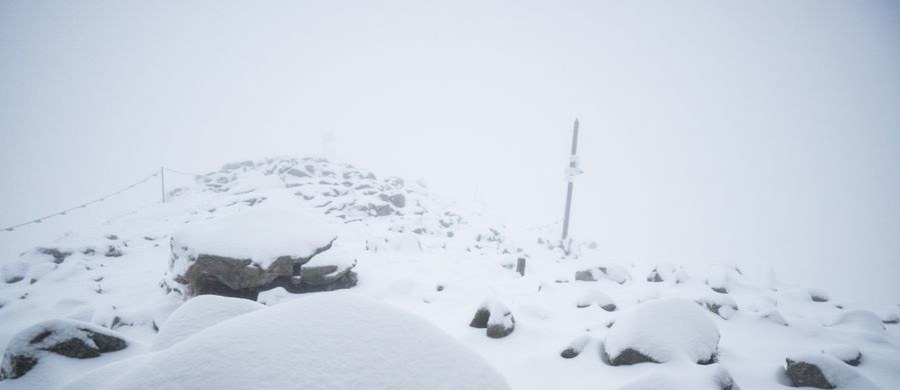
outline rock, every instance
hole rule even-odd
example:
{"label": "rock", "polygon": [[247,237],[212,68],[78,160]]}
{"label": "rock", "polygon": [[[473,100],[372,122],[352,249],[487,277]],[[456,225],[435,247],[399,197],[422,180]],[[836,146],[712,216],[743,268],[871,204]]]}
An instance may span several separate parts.
{"label": "rock", "polygon": [[581,281],[597,281],[603,279],[608,279],[620,284],[624,284],[630,277],[629,273],[621,266],[609,264],[609,265],[593,267],[585,270],[575,272],[575,279]]}
{"label": "rock", "polygon": [[785,373],[793,386],[798,387],[811,387],[823,389],[830,389],[847,387],[862,388],[875,388],[870,382],[844,363],[834,357],[818,353],[809,353],[787,357]]}
{"label": "rock", "polygon": [[649,282],[663,282],[664,280],[660,275],[656,269],[654,268],[651,272],[646,279]]}
{"label": "rock", "polygon": [[717,295],[707,295],[697,300],[697,303],[704,307],[711,312],[726,320],[730,319],[737,311],[738,307],[734,299],[729,296],[716,294]]}
{"label": "rock", "polygon": [[475,315],[469,325],[470,327],[479,328],[486,328],[486,335],[490,338],[502,338],[507,336],[513,332],[515,328],[515,320],[510,310],[500,302],[495,300],[489,299],[480,305],[477,310]]}
{"label": "rock", "polygon": [[54,260],[53,261],[54,263],[59,264],[63,262],[66,258],[72,254],[72,251],[67,250],[63,250],[56,248],[52,248],[40,247],[36,249],[37,252],[42,254],[51,256]]}
{"label": "rock", "polygon": [[335,236],[323,227],[328,226],[311,217],[277,210],[255,209],[233,216],[191,226],[173,235],[171,242],[172,255],[165,285],[187,297],[208,294],[245,298],[256,300],[259,292],[281,286],[293,293],[332,290],[356,285],[356,274],[350,270],[355,266],[355,260],[334,249]]}
{"label": "rock", "polygon": [[405,207],[406,199],[404,195],[399,193],[390,195],[383,194],[379,195],[380,199],[391,203],[394,207],[401,208]]}
{"label": "rock", "polygon": [[23,376],[37,364],[43,355],[50,353],[72,358],[84,359],[97,357],[104,353],[118,351],[126,348],[129,343],[115,333],[104,328],[88,323],[78,321],[61,319],[44,321],[25,329],[14,336],[9,343],[0,366],[0,380],[18,378]]}
{"label": "rock", "polygon": [[830,299],[828,295],[828,294],[823,291],[815,289],[810,289],[808,292],[813,302],[828,302]]}
{"label": "rock", "polygon": [[590,336],[586,335],[583,335],[578,337],[568,344],[568,345],[560,354],[560,356],[566,359],[570,359],[578,356],[582,352],[584,348],[590,340]]}
{"label": "rock", "polygon": [[596,305],[606,311],[612,311],[616,310],[616,306],[611,297],[599,290],[592,289],[585,292],[578,300],[576,304],[577,308],[585,308],[592,305]]}
{"label": "rock", "polygon": [[610,329],[604,342],[603,351],[608,357],[609,363],[614,366],[651,362],[663,363],[674,360],[683,359],[699,364],[715,363],[720,335],[715,325],[704,311],[694,303],[681,299],[661,299],[643,303],[621,315]]}
{"label": "rock", "polygon": [[286,173],[293,176],[298,177],[309,177],[310,175],[306,172],[302,170],[294,168],[290,168]]}

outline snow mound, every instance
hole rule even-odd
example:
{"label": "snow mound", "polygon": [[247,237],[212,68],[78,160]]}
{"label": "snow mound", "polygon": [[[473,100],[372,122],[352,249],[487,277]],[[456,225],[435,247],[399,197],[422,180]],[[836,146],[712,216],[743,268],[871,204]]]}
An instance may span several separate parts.
{"label": "snow mound", "polygon": [[87,389],[155,390],[176,389],[283,389],[292,388],[312,390],[375,389],[463,389],[495,390],[510,389],[503,378],[482,358],[422,319],[386,305],[343,294],[331,293],[309,295],[269,308],[255,311],[217,324],[168,348],[102,367],[63,387],[68,390]]}
{"label": "snow mound", "polygon": [[829,326],[842,328],[844,329],[861,331],[875,333],[879,333],[884,331],[885,327],[880,317],[879,317],[873,312],[865,310],[851,310],[838,316],[831,322]]}
{"label": "snow mound", "polygon": [[211,326],[228,319],[264,308],[262,304],[244,299],[224,297],[213,295],[202,295],[189,300],[172,313],[162,325],[152,344],[151,350],[159,350],[167,348]]}
{"label": "snow mound", "polygon": [[678,365],[664,369],[657,369],[620,388],[620,390],[734,390],[740,390],[727,370],[718,365],[685,367],[687,366]]}
{"label": "snow mound", "polygon": [[611,280],[619,284],[623,284],[631,278],[630,273],[624,267],[614,264],[605,264],[580,271],[575,273],[575,280],[582,281],[596,281],[604,279]]}
{"label": "snow mound", "polygon": [[716,357],[720,335],[718,330],[703,309],[694,303],[683,299],[672,298],[645,302],[623,314],[611,328],[604,343],[604,352],[608,355],[611,365],[625,365],[643,362],[654,362],[661,363],[681,359],[687,359],[692,362],[704,364],[713,362]]}

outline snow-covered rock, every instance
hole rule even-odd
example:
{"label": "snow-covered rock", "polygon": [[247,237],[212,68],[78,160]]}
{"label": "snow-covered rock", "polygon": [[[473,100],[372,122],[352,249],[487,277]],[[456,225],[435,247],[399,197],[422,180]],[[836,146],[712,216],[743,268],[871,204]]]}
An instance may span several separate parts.
{"label": "snow-covered rock", "polygon": [[581,335],[570,342],[564,350],[560,354],[560,356],[566,359],[570,359],[576,357],[583,351],[585,347],[591,339],[589,335]]}
{"label": "snow-covered rock", "polygon": [[723,294],[716,294],[708,293],[697,300],[697,302],[711,312],[726,320],[731,318],[738,311],[738,306],[735,300],[730,296]]}
{"label": "snow-covered rock", "polygon": [[[320,218],[309,215],[272,209],[246,211],[236,215],[188,226],[174,234],[171,240],[172,253],[166,283],[168,287],[188,297],[207,293],[244,297],[255,299],[259,291],[274,287],[273,283],[289,287],[293,285],[302,291],[304,283],[313,290],[322,290],[352,287],[356,283],[355,275],[348,275],[356,262],[330,254],[315,262],[308,271],[305,280],[302,276],[304,264],[331,248],[337,236]],[[343,282],[339,286],[331,284],[339,280]]]}
{"label": "snow-covered rock", "polygon": [[643,303],[624,313],[614,324],[607,335],[603,348],[611,366],[627,365],[645,362],[661,363],[681,359],[701,364],[707,364],[715,361],[720,337],[719,331],[702,308],[694,303],[681,299],[661,299]]}
{"label": "snow-covered rock", "polygon": [[858,347],[846,344],[841,344],[837,345],[833,345],[823,349],[822,352],[826,354],[834,357],[852,366],[858,366],[862,360],[862,354]]}
{"label": "snow-covered rock", "polygon": [[632,277],[624,267],[614,264],[606,264],[575,272],[575,280],[582,281],[597,281],[603,279],[609,279],[619,284],[623,284]]}
{"label": "snow-covered rock", "polygon": [[502,338],[507,336],[515,330],[515,319],[511,312],[504,304],[497,300],[493,299],[488,299],[481,304],[477,309],[475,314],[469,325],[470,327],[482,329],[486,328],[486,335],[491,338]]}
{"label": "snow-covered rock", "polygon": [[189,300],[172,313],[162,325],[151,346],[151,350],[158,350],[167,348],[201,331],[222,321],[267,307],[266,306],[250,300],[212,295],[201,295]]}
{"label": "snow-covered rock", "polygon": [[811,387],[823,389],[876,389],[877,387],[864,377],[838,359],[824,354],[814,353],[807,353],[792,356],[786,359],[785,373],[794,387]]}
{"label": "snow-covered rock", "polygon": [[103,353],[114,352],[124,349],[129,345],[127,341],[119,335],[107,329],[88,323],[71,320],[58,319],[45,321],[34,325],[18,333],[8,344],[0,368],[0,380],[19,378],[26,374],[36,365],[43,356],[51,353],[71,358],[84,359],[98,357]]}
{"label": "snow-covered rock", "polygon": [[219,323],[167,348],[102,367],[65,386],[65,390],[91,390],[238,389],[277,390],[290,388],[331,390],[382,389],[416,389],[502,390],[509,389],[504,379],[483,359],[429,323],[404,311],[376,302],[337,293],[309,295],[268,308],[254,311]]}
{"label": "snow-covered rock", "polygon": [[594,289],[586,290],[578,300],[575,305],[579,308],[584,308],[595,305],[607,311],[612,311],[616,310],[616,305],[612,298],[600,290]]}

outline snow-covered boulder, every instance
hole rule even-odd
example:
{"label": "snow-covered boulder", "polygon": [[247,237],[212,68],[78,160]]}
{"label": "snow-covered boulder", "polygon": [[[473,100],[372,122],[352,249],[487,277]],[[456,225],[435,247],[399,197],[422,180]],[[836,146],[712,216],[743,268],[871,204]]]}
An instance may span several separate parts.
{"label": "snow-covered boulder", "polygon": [[607,311],[612,311],[616,310],[616,305],[611,297],[599,290],[595,289],[591,289],[586,291],[578,300],[575,305],[579,308],[584,308],[595,305]]}
{"label": "snow-covered boulder", "polygon": [[356,261],[352,254],[340,248],[335,247],[315,256],[302,266],[300,270],[300,281],[299,286],[304,292],[311,291],[327,291],[352,287],[356,285],[357,281],[356,273],[351,270],[356,266]]}
{"label": "snow-covered boulder", "polygon": [[502,338],[507,336],[513,332],[515,328],[515,319],[509,309],[499,301],[492,299],[488,299],[479,306],[473,318],[470,323],[470,327],[482,329],[486,328],[486,335],[491,338]]}
{"label": "snow-covered boulder", "polygon": [[876,389],[877,387],[841,361],[831,356],[818,353],[800,354],[787,358],[785,372],[792,385],[796,387],[811,387],[823,389]]}
{"label": "snow-covered boulder", "polygon": [[419,389],[498,390],[510,389],[504,379],[483,358],[423,319],[388,305],[340,293],[307,295],[272,307],[254,311],[214,325],[168,348],[120,361],[93,371],[62,388],[68,390],[254,389],[259,390],[306,389],[338,390],[377,389],[415,390]]}
{"label": "snow-covered boulder", "polygon": [[684,359],[700,364],[709,364],[716,360],[720,335],[718,329],[705,312],[697,304],[681,299],[661,299],[643,303],[623,314],[611,328],[604,343],[603,350],[612,366],[651,362],[660,363],[680,359]]}
{"label": "snow-covered boulder", "polygon": [[88,323],[71,320],[58,319],[45,321],[27,328],[15,335],[8,344],[0,366],[0,380],[22,377],[34,367],[44,355],[51,353],[71,358],[83,359],[99,357],[102,353],[119,351],[126,348],[128,344],[122,337],[107,329]]}
{"label": "snow-covered boulder", "polygon": [[262,304],[244,299],[225,297],[213,295],[203,295],[188,300],[170,315],[162,325],[153,341],[151,350],[158,350],[167,348],[201,331],[222,321],[267,307]]}
{"label": "snow-covered boulder", "polygon": [[575,273],[575,280],[580,281],[597,281],[603,279],[609,279],[619,284],[623,284],[632,277],[625,268],[614,264],[607,264],[607,265],[592,267]]}
{"label": "snow-covered boulder", "polygon": [[[274,209],[250,210],[237,215],[191,225],[174,234],[171,240],[171,256],[166,282],[167,287],[189,297],[208,293],[212,294],[250,298],[255,300],[259,291],[279,286],[303,292],[305,286],[315,286],[310,290],[322,290],[352,287],[357,280],[350,270],[355,264],[355,260],[329,255],[310,268],[305,284],[302,276],[304,264],[323,252],[329,251],[337,236],[320,220],[310,215]],[[329,286],[340,279],[339,285]]]}
{"label": "snow-covered boulder", "polygon": [[738,306],[735,300],[730,296],[722,294],[714,294],[710,293],[703,296],[697,300],[698,304],[705,307],[706,309],[724,319],[729,319],[738,311]]}
{"label": "snow-covered boulder", "polygon": [[829,295],[824,291],[819,289],[809,289],[808,291],[811,299],[815,302],[828,302],[830,299]]}
{"label": "snow-covered boulder", "polygon": [[581,335],[575,339],[570,342],[567,346],[560,354],[560,356],[566,359],[570,359],[578,356],[584,349],[590,340],[590,335]]}
{"label": "snow-covered boulder", "polygon": [[826,354],[834,357],[852,366],[858,366],[862,360],[862,354],[858,347],[846,344],[842,344],[838,345],[834,345],[823,349],[822,352]]}

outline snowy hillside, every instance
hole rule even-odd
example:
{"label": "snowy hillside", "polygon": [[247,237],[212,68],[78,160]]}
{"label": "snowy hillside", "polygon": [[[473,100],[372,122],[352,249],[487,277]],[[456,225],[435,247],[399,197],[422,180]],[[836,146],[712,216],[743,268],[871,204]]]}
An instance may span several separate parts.
{"label": "snowy hillside", "polygon": [[[198,178],[195,186],[172,190],[168,201],[62,237],[48,237],[44,246],[22,249],[19,258],[0,259],[0,346],[6,346],[0,373],[0,389],[189,388],[283,388],[287,384],[309,388],[427,388],[550,389],[783,389],[801,385],[845,389],[900,389],[900,306],[873,305],[792,284],[790,278],[742,263],[696,268],[675,264],[637,265],[625,259],[604,259],[590,240],[560,244],[555,227],[525,229],[507,225],[487,211],[447,201],[421,183],[388,178],[349,165],[318,159],[279,159],[231,164]],[[515,269],[524,261],[524,277]],[[206,293],[245,299],[210,297]]]}

